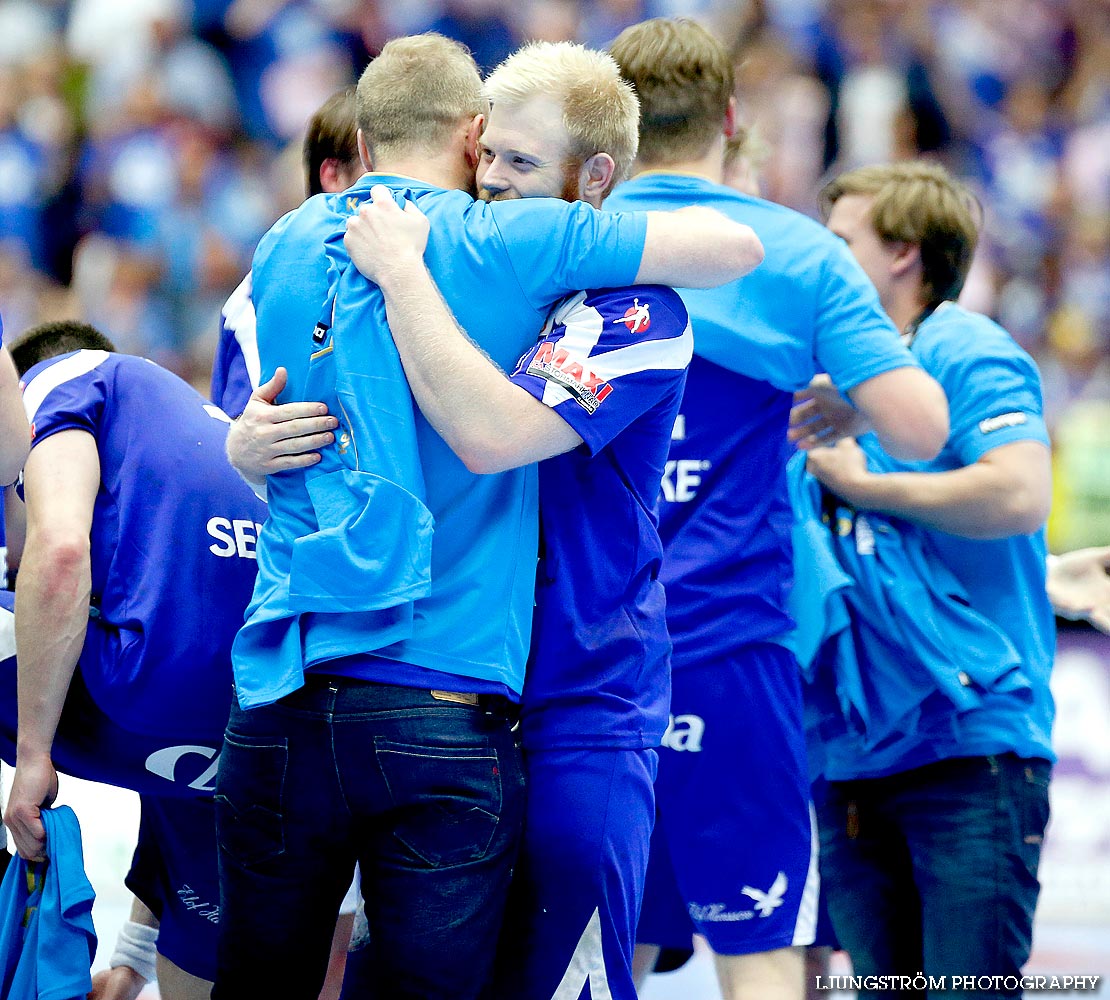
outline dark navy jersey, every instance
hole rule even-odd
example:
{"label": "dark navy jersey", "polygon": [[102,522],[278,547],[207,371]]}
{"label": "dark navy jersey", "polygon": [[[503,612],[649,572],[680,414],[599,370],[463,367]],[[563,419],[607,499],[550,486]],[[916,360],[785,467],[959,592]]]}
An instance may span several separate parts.
{"label": "dark navy jersey", "polygon": [[96,703],[119,724],[141,733],[207,731],[227,717],[231,693],[230,645],[243,617],[255,577],[255,540],[266,509],[229,465],[223,451],[229,419],[176,376],[149,361],[132,356],[85,350],[40,362],[24,376],[24,399],[32,432],[32,449],[56,433],[77,428],[94,436],[99,456],[101,485],[95,501],[91,534],[92,618],[81,660],[82,674]]}
{"label": "dark navy jersey", "polygon": [[687,314],[679,296],[668,287],[644,286],[582,292],[556,305],[536,345],[520,360],[511,380],[556,411],[584,439],[581,447],[540,463],[541,552],[532,643],[523,696],[523,743],[532,748],[599,746],[639,748],[658,745],[669,719],[669,642],[666,628],[664,595],[659,576],[662,553],[654,511],[693,342]]}
{"label": "dark navy jersey", "polygon": [[785,439],[792,393],[806,386],[815,374],[826,371],[843,391],[897,367],[917,366],[881,307],[875,290],[841,239],[797,212],[691,175],[647,172],[618,187],[605,206],[617,210],[670,210],[694,203],[712,208],[753,228],[764,244],[765,260],[746,277],[718,288],[680,291],[694,326],[695,352],[663,482],[660,530],[666,553],[662,577],[666,590],[675,669],[712,658],[747,642],[786,641],[794,625],[785,605],[792,582],[791,517],[783,467],[792,450]]}

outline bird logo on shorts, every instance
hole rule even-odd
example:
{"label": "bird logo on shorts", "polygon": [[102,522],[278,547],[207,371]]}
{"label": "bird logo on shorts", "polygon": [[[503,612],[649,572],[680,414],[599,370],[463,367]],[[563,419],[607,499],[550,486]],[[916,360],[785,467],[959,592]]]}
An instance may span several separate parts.
{"label": "bird logo on shorts", "polygon": [[649,303],[640,304],[638,297],[633,300],[635,304],[627,309],[623,317],[612,321],[614,325],[619,324],[624,324],[632,334],[646,331],[651,326]]}
{"label": "bird logo on shorts", "polygon": [[762,917],[769,917],[777,908],[782,905],[788,882],[785,872],[780,871],[769,890],[765,893],[750,886],[744,886],[741,891],[743,895],[747,896],[755,901],[755,910],[759,912]]}

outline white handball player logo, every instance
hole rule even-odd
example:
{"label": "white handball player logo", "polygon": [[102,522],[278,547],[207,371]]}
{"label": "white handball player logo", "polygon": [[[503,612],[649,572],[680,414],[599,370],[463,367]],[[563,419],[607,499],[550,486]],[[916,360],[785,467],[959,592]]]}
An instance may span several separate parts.
{"label": "white handball player logo", "polygon": [[638,333],[646,331],[651,326],[649,303],[641,304],[637,296],[634,300],[633,306],[626,310],[624,316],[612,321],[613,325],[622,324],[626,326],[631,333]]}
{"label": "white handball player logo", "polygon": [[785,872],[780,871],[767,893],[749,886],[744,886],[741,890],[742,894],[754,900],[755,904],[754,909],[760,913],[761,917],[768,917],[779,907],[783,904],[783,898],[787,889],[788,881]]}

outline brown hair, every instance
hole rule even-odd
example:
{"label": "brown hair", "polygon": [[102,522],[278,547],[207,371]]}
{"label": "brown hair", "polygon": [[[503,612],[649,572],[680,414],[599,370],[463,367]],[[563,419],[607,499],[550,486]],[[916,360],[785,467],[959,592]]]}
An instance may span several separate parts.
{"label": "brown hair", "polygon": [[352,85],[332,95],[312,116],[307,127],[302,149],[302,159],[306,174],[306,189],[309,196],[321,193],[320,168],[327,159],[336,159],[343,168],[350,169],[358,164],[359,156],[356,137],[357,132],[355,89]]}
{"label": "brown hair", "polygon": [[383,152],[439,151],[459,123],[489,110],[482,93],[479,71],[467,48],[435,32],[390,40],[362,74],[357,86],[357,122],[373,159]]}
{"label": "brown hair", "polygon": [[610,51],[620,67],[622,76],[633,85],[640,100],[640,161],[648,167],[704,155],[713,141],[720,136],[734,86],[733,64],[724,46],[696,22],[682,18],[654,18],[625,29],[612,44]]}
{"label": "brown hair", "polygon": [[21,377],[40,361],[82,349],[99,350],[115,353],[116,349],[110,340],[91,325],[78,321],[65,320],[41,324],[30,329],[11,345],[9,350],[17,371]]}
{"label": "brown hair", "polygon": [[614,185],[626,177],[636,157],[638,145],[639,107],[633,87],[621,78],[618,66],[609,55],[571,42],[534,42],[517,51],[498,66],[485,81],[484,92],[494,106],[517,106],[534,97],[546,96],[562,101],[564,128],[571,141],[571,153],[580,163],[597,153],[606,152],[615,162]]}
{"label": "brown hair", "polygon": [[923,293],[927,306],[958,298],[968,272],[977,242],[981,208],[973,193],[938,164],[922,161],[908,161],[891,164],[863,167],[840,175],[823,188],[819,196],[821,211],[826,220],[836,201],[845,196],[858,195],[872,197],[871,223],[877,235],[886,242],[906,242],[919,246],[923,271]]}

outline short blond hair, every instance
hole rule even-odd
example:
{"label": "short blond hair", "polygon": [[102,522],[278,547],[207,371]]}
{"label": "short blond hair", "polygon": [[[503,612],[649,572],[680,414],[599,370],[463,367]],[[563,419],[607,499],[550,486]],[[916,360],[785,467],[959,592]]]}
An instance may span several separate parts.
{"label": "short blond hair", "polygon": [[572,155],[584,160],[597,153],[607,153],[615,162],[614,184],[626,177],[637,155],[639,139],[639,105],[632,87],[622,79],[617,63],[607,54],[570,42],[534,42],[523,47],[500,64],[487,78],[483,92],[494,106],[516,107],[535,97],[546,96],[562,101],[564,128],[570,138]]}
{"label": "short blond hair", "polygon": [[382,154],[417,151],[438,151],[461,123],[489,110],[482,93],[480,74],[468,48],[435,32],[390,40],[360,76],[356,91],[357,121],[372,159]]}
{"label": "short blond hair", "polygon": [[725,47],[703,27],[691,20],[683,18],[654,18],[626,28],[611,45],[610,52],[618,63],[622,76],[634,86],[640,102],[640,161],[647,166],[658,166],[704,155],[715,140],[721,136],[734,84],[733,64]]}
{"label": "short blond hair", "polygon": [[878,237],[886,242],[905,242],[919,246],[923,271],[923,294],[927,305],[936,305],[945,300],[955,300],[962,289],[977,245],[981,207],[973,193],[938,164],[924,161],[907,161],[890,164],[862,167],[843,174],[828,183],[820,192],[819,205],[826,220],[833,206],[843,196],[860,195],[873,198],[870,221]]}

